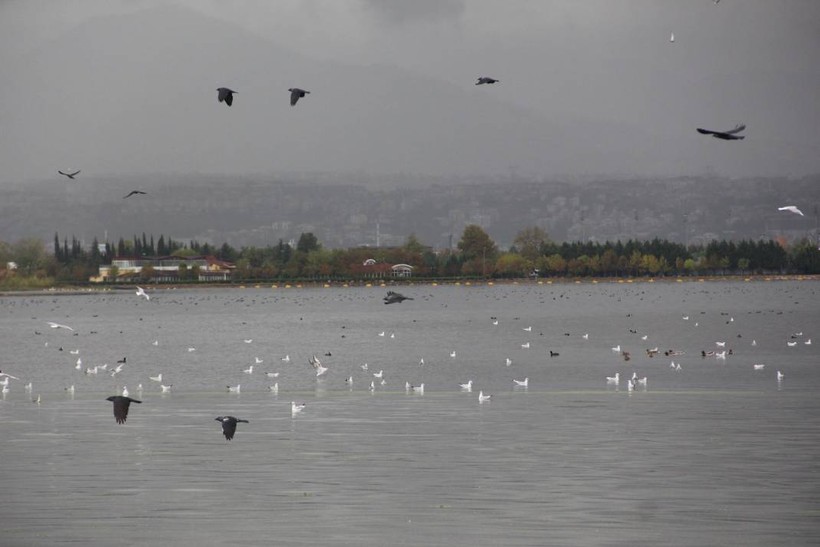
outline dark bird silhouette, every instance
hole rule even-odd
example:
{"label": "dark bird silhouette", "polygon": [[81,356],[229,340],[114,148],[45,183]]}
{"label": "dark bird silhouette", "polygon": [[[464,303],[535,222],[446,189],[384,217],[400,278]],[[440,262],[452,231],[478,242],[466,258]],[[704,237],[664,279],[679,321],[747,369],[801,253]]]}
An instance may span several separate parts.
{"label": "dark bird silhouette", "polygon": [[301,98],[310,93],[311,92],[298,88],[290,88],[287,90],[291,92],[290,101],[290,105],[292,106],[296,105],[297,101]]}
{"label": "dark bird silhouette", "polygon": [[143,191],[137,190],[133,190],[123,197],[123,199],[125,199],[133,195],[145,195],[148,193]]}
{"label": "dark bird silhouette", "polygon": [[250,423],[246,420],[236,418],[232,416],[221,416],[214,419],[218,421],[222,422],[222,427],[223,433],[226,439],[230,441],[234,437],[237,425],[237,423]]}
{"label": "dark bird silhouette", "polygon": [[728,131],[723,132],[710,130],[701,128],[697,128],[697,131],[702,134],[712,135],[715,138],[725,140],[743,140],[745,136],[736,134],[742,131],[746,128],[745,124],[739,124],[734,128]]}
{"label": "dark bird silhouette", "polygon": [[221,87],[217,89],[218,93],[218,102],[224,102],[230,107],[233,101],[233,94],[237,92],[228,88]]}
{"label": "dark bird silhouette", "polygon": [[392,291],[388,291],[384,299],[384,304],[400,303],[405,300],[413,300],[413,298],[407,297],[399,293]]}
{"label": "dark bird silhouette", "polygon": [[493,84],[499,82],[500,80],[495,79],[488,77],[479,77],[475,85],[489,84]]}
{"label": "dark bird silhouette", "polygon": [[82,171],[78,170],[72,173],[67,173],[60,170],[58,170],[58,173],[67,177],[70,179],[74,180],[76,175],[77,175]]}
{"label": "dark bird silhouette", "polygon": [[116,395],[108,397],[107,400],[113,402],[113,410],[115,418],[118,424],[124,424],[126,421],[130,403],[141,403],[141,401],[125,396]]}

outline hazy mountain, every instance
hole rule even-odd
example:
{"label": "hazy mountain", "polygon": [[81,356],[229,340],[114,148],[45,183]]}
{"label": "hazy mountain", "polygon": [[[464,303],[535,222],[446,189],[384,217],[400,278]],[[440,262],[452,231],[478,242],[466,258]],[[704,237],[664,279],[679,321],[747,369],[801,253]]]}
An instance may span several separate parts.
{"label": "hazy mountain", "polygon": [[[717,239],[799,238],[816,235],[820,197],[820,178],[735,180],[708,178],[558,181],[542,181],[507,177],[468,183],[458,179],[442,179],[433,184],[417,180],[405,185],[401,176],[391,178],[389,187],[380,188],[352,174],[314,176],[284,177],[173,176],[133,177],[19,184],[0,191],[0,232],[6,241],[35,236],[49,243],[56,231],[63,237],[77,236],[87,244],[93,239],[114,241],[145,233],[218,244],[266,246],[298,238],[302,232],[313,232],[326,247],[350,247],[360,245],[401,245],[412,232],[424,243],[440,249],[458,241],[466,224],[479,224],[505,249],[521,229],[535,225],[544,228],[555,241],[652,239],[657,238],[693,243]],[[806,213],[805,217],[777,211],[777,205],[796,204]],[[122,198],[135,187],[149,194]]]}

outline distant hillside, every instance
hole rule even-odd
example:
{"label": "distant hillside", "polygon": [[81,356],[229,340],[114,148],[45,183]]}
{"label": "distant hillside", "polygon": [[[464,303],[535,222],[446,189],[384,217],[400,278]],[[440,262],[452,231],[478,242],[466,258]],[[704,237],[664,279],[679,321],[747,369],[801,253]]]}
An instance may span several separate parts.
{"label": "distant hillside", "polygon": [[[692,244],[713,238],[737,240],[783,236],[791,240],[815,233],[820,202],[820,175],[797,180],[781,179],[736,180],[697,178],[541,182],[509,177],[468,182],[463,179],[413,180],[404,186],[399,175],[383,181],[342,174],[338,175],[267,176],[157,175],[146,178],[85,178],[21,184],[0,190],[0,240],[11,241],[34,236],[50,243],[55,232],[68,237],[74,235],[88,243],[94,238],[114,240],[142,233],[171,236],[176,240],[261,246],[298,238],[302,232],[314,232],[325,247],[369,245],[379,245],[399,245],[413,232],[423,243],[439,248],[457,242],[466,224],[480,224],[503,248],[510,244],[518,231],[533,224],[543,227],[555,241],[651,239],[655,237]],[[806,217],[777,211],[777,205],[794,204],[802,209]],[[146,196],[122,197],[134,188],[149,192]]]}

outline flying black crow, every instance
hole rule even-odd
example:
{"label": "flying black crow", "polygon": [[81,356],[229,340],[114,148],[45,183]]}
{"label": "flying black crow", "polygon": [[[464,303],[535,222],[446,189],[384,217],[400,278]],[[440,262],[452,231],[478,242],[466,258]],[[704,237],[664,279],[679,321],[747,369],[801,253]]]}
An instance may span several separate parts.
{"label": "flying black crow", "polygon": [[226,439],[230,441],[234,436],[236,430],[237,424],[241,422],[246,423],[250,423],[246,420],[236,418],[232,416],[221,416],[214,419],[218,421],[222,422],[222,427],[223,433]]}
{"label": "flying black crow", "polygon": [[126,421],[130,403],[141,403],[141,401],[125,396],[116,395],[106,398],[113,403],[113,410],[116,421],[120,424],[124,424]]}

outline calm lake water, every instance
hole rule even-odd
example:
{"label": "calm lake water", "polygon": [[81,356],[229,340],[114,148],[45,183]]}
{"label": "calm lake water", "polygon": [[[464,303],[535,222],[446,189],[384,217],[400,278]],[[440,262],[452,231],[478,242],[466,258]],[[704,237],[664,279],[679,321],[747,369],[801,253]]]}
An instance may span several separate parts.
{"label": "calm lake water", "polygon": [[[0,371],[17,376],[0,402],[0,514],[4,515],[0,545],[332,545],[337,546],[476,545],[820,545],[820,286],[816,281],[718,282],[531,284],[484,286],[409,286],[396,289],[415,300],[383,306],[384,288],[149,290],[150,302],[130,291],[68,295],[0,296]],[[116,424],[107,398],[125,386],[142,404],[132,404],[126,425]],[[249,420],[228,443],[214,417],[228,414]],[[315,354],[330,370],[318,380],[307,358]],[[633,371],[648,382],[630,392],[626,384]],[[291,417],[291,400],[307,403],[304,412]],[[701,356],[701,351],[732,351],[725,359]],[[128,361],[114,378],[109,372],[124,356]],[[493,395],[491,402],[479,404],[478,390]],[[407,383],[424,386],[424,393],[406,392]],[[160,374],[169,394],[148,377]],[[513,379],[529,379],[527,388],[515,387]],[[628,363],[613,347],[632,353]],[[241,393],[229,393],[225,386],[239,384]],[[75,330],[49,328],[49,320]],[[620,372],[618,387],[606,381]],[[472,393],[459,389],[472,379]],[[383,370],[384,386],[372,375]],[[684,355],[663,356],[670,348]]]}

